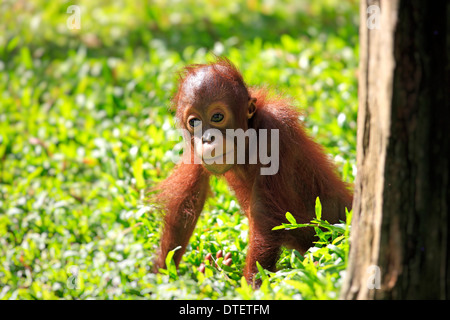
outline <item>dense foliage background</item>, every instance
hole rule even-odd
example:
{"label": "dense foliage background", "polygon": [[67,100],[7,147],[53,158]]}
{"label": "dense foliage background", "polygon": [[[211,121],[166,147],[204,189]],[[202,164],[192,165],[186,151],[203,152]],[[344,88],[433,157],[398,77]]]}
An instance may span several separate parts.
{"label": "dense foliage background", "polygon": [[[5,0],[0,3],[0,299],[85,299],[240,298],[307,299],[336,298],[345,269],[348,244],[348,229],[345,225],[329,226],[318,220],[326,229],[318,230],[321,241],[304,258],[294,251],[284,250],[276,275],[262,271],[264,282],[261,290],[254,291],[241,279],[247,241],[247,222],[223,180],[212,178],[213,199],[209,199],[179,270],[170,269],[164,275],[148,273],[158,244],[161,219],[146,200],[146,189],[167,176],[174,164],[169,159],[176,142],[173,138],[174,121],[168,107],[178,70],[187,63],[203,63],[212,59],[213,54],[226,56],[241,68],[248,85],[263,85],[294,99],[294,103],[304,111],[307,128],[337,162],[345,180],[354,180],[357,94],[358,30],[358,1],[335,0],[305,1],[182,1],[178,0],[158,1],[87,1]],[[222,271],[208,266],[204,275],[196,270],[207,252],[215,253],[220,249],[232,253],[234,264]],[[81,29],[72,31],[67,26],[69,5],[78,5],[81,9]]]}

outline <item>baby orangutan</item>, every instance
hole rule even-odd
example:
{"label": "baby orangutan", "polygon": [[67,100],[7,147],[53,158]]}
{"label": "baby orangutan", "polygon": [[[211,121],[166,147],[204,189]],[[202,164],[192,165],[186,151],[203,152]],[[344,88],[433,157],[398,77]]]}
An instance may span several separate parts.
{"label": "baby orangutan", "polygon": [[345,208],[352,209],[352,193],[339,176],[322,148],[309,137],[299,119],[300,114],[282,97],[269,98],[266,90],[248,88],[241,74],[231,62],[219,57],[214,63],[187,66],[181,75],[178,90],[173,100],[176,110],[176,118],[188,137],[189,146],[183,156],[183,161],[177,165],[171,175],[159,185],[156,200],[163,205],[165,216],[159,255],[155,263],[155,271],[165,267],[165,259],[168,252],[179,246],[172,259],[178,266],[208,195],[210,175],[223,175],[235,194],[249,221],[249,243],[244,274],[248,282],[252,283],[254,275],[258,272],[256,262],[269,271],[274,271],[281,247],[294,248],[303,254],[313,244],[315,232],[312,228],[273,231],[272,228],[286,222],[285,214],[290,211],[299,223],[309,223],[315,216],[315,199],[320,196],[323,210],[322,218],[332,223],[346,220]]}

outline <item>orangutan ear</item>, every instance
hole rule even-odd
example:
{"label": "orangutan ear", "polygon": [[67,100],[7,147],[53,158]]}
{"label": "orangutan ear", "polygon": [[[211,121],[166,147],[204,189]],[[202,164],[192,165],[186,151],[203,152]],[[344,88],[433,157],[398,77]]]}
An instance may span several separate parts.
{"label": "orangutan ear", "polygon": [[257,99],[256,98],[252,98],[250,97],[248,102],[248,106],[247,115],[248,119],[252,118],[254,114],[256,111],[256,103]]}

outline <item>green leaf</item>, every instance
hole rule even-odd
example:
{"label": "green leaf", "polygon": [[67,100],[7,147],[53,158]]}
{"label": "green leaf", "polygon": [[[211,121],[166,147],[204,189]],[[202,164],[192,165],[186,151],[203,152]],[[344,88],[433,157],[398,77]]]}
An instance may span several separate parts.
{"label": "green leaf", "polygon": [[286,215],[286,219],[292,224],[297,224],[296,220],[290,212],[287,212]]}
{"label": "green leaf", "polygon": [[267,280],[268,280],[268,277],[264,270],[258,261],[257,260],[256,265],[261,276],[262,281]]}
{"label": "green leaf", "polygon": [[29,50],[28,47],[22,47],[20,51],[20,57],[22,62],[27,69],[31,69],[33,68],[33,64],[31,55]]}
{"label": "green leaf", "polygon": [[221,265],[221,269],[222,269],[227,272],[234,272],[235,270],[234,268],[223,264]]}
{"label": "green leaf", "polygon": [[321,220],[322,211],[322,207],[319,197],[317,197],[316,200],[315,208],[315,212],[317,220]]}
{"label": "green leaf", "polygon": [[143,189],[145,186],[145,181],[143,175],[143,159],[140,157],[135,160],[132,165],[133,173],[134,177],[136,181],[136,187],[139,189]]}
{"label": "green leaf", "polygon": [[166,268],[170,277],[174,279],[176,279],[178,278],[177,269],[175,264],[173,260],[174,252],[182,248],[179,246],[174,249],[170,251],[169,252],[166,257],[165,262],[166,264]]}
{"label": "green leaf", "polygon": [[241,282],[240,280],[241,287],[237,288],[236,290],[242,297],[242,299],[247,300],[251,299],[253,290],[252,289],[248,284],[245,278],[246,277],[241,277]]}
{"label": "green leaf", "polygon": [[20,38],[21,37],[17,36],[13,38],[9,41],[9,42],[6,48],[7,51],[10,52],[17,46],[20,39]]}

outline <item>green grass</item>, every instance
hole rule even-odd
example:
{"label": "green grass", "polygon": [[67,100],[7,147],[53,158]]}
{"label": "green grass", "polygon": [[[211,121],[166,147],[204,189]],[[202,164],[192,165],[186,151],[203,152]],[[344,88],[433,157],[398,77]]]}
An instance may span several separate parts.
{"label": "green grass", "polygon": [[[184,65],[212,60],[212,53],[226,56],[239,66],[250,85],[265,85],[294,99],[297,106],[305,111],[305,123],[310,133],[336,161],[345,180],[354,180],[357,97],[358,29],[358,7],[356,1],[327,0],[306,2],[288,1],[233,1],[221,6],[218,2],[169,1],[153,4],[136,1],[77,1],[82,9],[80,30],[69,30],[66,26],[68,1],[3,1],[0,5],[0,299],[200,299],[204,298],[277,299],[333,299],[337,297],[346,263],[348,229],[323,225],[327,231],[319,231],[322,240],[303,257],[293,250],[284,250],[276,273],[262,272],[263,286],[255,291],[241,280],[248,235],[247,221],[223,180],[212,178],[213,198],[209,199],[179,269],[156,275],[149,272],[158,243],[161,219],[146,200],[146,189],[166,177],[174,164],[170,161],[174,121],[167,107],[175,86],[176,72]],[[208,252],[215,254],[219,250],[232,253],[234,264],[222,271],[209,266],[203,275],[196,270]]]}

